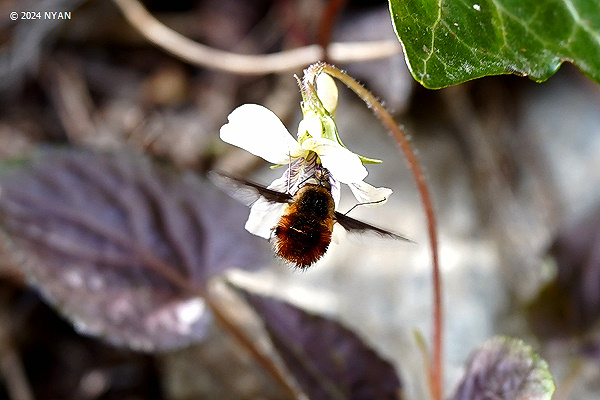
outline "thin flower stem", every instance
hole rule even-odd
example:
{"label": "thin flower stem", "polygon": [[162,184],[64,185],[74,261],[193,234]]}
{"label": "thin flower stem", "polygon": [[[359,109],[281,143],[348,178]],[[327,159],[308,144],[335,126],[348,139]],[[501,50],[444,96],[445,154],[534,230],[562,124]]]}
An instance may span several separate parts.
{"label": "thin flower stem", "polygon": [[326,55],[333,62],[350,62],[363,61],[384,58],[400,53],[402,49],[400,43],[396,40],[386,40],[366,42],[331,43],[325,51],[320,45],[312,45],[271,54],[261,55],[245,55],[214,49],[194,41],[184,36],[164,25],[148,12],[138,0],[113,0],[131,25],[143,36],[149,41],[185,61],[192,64],[217,70],[238,74],[259,75],[284,72],[297,70],[321,59]]}
{"label": "thin flower stem", "polygon": [[237,325],[232,321],[222,309],[217,300],[213,298],[210,291],[183,276],[180,272],[170,267],[159,258],[150,256],[141,256],[145,259],[147,268],[158,274],[168,282],[181,291],[181,293],[202,298],[222,327],[238,341],[252,356],[275,380],[290,396],[290,398],[301,398],[301,394],[290,382],[283,373],[267,355],[259,349],[254,341]]}
{"label": "thin flower stem", "polygon": [[13,328],[10,323],[7,310],[2,309],[0,312],[0,376],[4,383],[9,398],[15,400],[34,400],[35,398],[31,385],[27,377],[21,356],[15,344]]}
{"label": "thin flower stem", "polygon": [[366,89],[354,79],[334,66],[323,63],[319,63],[310,66],[305,74],[313,73],[315,76],[322,71],[327,73],[341,81],[357,94],[374,112],[392,134],[408,162],[418,188],[426,214],[430,244],[432,254],[433,276],[433,350],[431,366],[429,374],[431,392],[434,400],[442,400],[443,393],[442,378],[443,374],[442,357],[443,316],[442,301],[442,286],[439,263],[437,233],[434,209],[426,178],[410,143],[403,131],[379,101]]}
{"label": "thin flower stem", "polygon": [[284,376],[282,372],[269,357],[265,355],[245,333],[222,311],[220,306],[212,299],[210,295],[206,295],[204,299],[216,318],[223,327],[238,340],[239,343],[248,350],[253,357],[275,380],[287,393],[292,398],[297,399],[302,398],[302,394],[294,387],[290,383]]}

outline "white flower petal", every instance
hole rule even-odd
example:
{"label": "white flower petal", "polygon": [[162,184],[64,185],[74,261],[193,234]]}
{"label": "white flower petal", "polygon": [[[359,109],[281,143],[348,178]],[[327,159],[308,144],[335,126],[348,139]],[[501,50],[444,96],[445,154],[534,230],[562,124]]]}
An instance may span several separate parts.
{"label": "white flower petal", "polygon": [[[271,238],[272,230],[278,223],[285,208],[286,204],[282,203],[273,203],[261,198],[252,205],[249,217],[246,223],[245,228],[251,233],[269,240]],[[281,177],[274,180],[267,188],[283,192],[287,192],[288,188],[287,176],[290,172],[286,171]]]}
{"label": "white flower petal", "polygon": [[383,187],[378,188],[374,187],[369,184],[362,181],[349,184],[351,190],[359,203],[364,203],[369,207],[375,207],[383,204],[386,202],[393,192],[391,189]]}
{"label": "white flower petal", "polygon": [[323,130],[322,124],[320,120],[317,116],[311,116],[305,117],[300,121],[298,128],[298,137],[300,138],[304,136],[307,131],[308,135],[313,138],[321,138]]}
{"label": "white flower petal", "polygon": [[341,195],[341,186],[339,182],[335,179],[330,177],[330,179],[331,193],[334,200],[335,209],[337,210],[340,201]]}
{"label": "white flower petal", "polygon": [[221,127],[220,136],[223,141],[244,149],[274,164],[288,164],[292,158],[298,157],[301,153],[300,147],[296,140],[289,133],[284,125],[274,113],[265,107],[255,104],[244,104],[233,111],[228,117],[229,122]]}
{"label": "white flower petal", "polygon": [[343,243],[346,239],[347,231],[342,227],[339,224],[335,223],[332,232],[331,241],[336,244],[338,244]]}
{"label": "white flower petal", "polygon": [[348,150],[332,140],[321,138],[312,138],[305,140],[302,144],[302,148],[306,150],[312,150],[318,154],[324,167],[328,169],[333,177],[343,183],[347,184],[361,181],[369,174],[357,155]]}
{"label": "white flower petal", "polygon": [[252,205],[249,217],[244,228],[253,234],[267,239],[271,239],[272,230],[277,224],[285,208],[286,204],[282,203],[273,203],[263,199],[260,199]]}

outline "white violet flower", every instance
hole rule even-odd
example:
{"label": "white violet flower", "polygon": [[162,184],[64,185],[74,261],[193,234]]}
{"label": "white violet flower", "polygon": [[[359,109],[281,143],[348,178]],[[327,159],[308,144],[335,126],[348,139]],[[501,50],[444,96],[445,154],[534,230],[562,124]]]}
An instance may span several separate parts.
{"label": "white violet flower", "polygon": [[[228,123],[221,127],[220,136],[223,141],[246,150],[278,166],[289,165],[283,176],[270,184],[268,188],[289,193],[293,195],[306,180],[313,175],[317,167],[321,166],[329,171],[332,195],[337,209],[340,196],[340,183],[347,184],[359,203],[374,206],[384,204],[392,193],[390,188],[376,188],[362,181],[368,173],[362,162],[376,163],[381,161],[362,157],[346,149],[339,139],[335,122],[332,115],[337,105],[337,90],[332,78],[324,73],[320,73],[316,81],[316,91],[313,85],[308,85],[312,90],[303,90],[303,117],[298,126],[298,140],[294,139],[277,116],[267,108],[256,104],[245,104],[235,109],[228,117]],[[286,205],[263,200],[259,200],[252,205],[251,212],[245,227],[249,232],[267,239],[271,237],[271,230],[277,223]]]}

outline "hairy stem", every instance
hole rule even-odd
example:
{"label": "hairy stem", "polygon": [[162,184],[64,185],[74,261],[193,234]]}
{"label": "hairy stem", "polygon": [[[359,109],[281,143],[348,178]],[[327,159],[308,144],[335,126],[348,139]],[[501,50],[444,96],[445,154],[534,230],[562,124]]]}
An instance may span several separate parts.
{"label": "hairy stem", "polygon": [[409,140],[393,118],[376,98],[366,89],[354,79],[334,66],[323,63],[317,63],[308,68],[305,73],[317,75],[321,72],[325,72],[341,81],[357,94],[373,111],[391,133],[408,162],[419,191],[426,216],[432,257],[433,289],[433,350],[431,366],[429,374],[431,392],[434,400],[442,400],[443,393],[442,378],[442,335],[443,314],[442,303],[442,286],[439,263],[437,231],[433,204],[424,173]]}

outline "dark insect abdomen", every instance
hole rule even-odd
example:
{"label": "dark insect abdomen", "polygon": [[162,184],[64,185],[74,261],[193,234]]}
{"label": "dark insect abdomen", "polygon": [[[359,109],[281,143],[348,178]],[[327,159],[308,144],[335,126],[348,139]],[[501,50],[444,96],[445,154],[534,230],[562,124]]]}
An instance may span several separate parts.
{"label": "dark insect abdomen", "polygon": [[331,235],[333,224],[333,200],[330,193],[326,189],[318,187],[309,187],[303,191],[291,208],[292,211],[283,215],[274,231],[274,250],[277,255],[300,268],[309,267],[324,255],[331,241]]}
{"label": "dark insect abdomen", "polygon": [[313,214],[308,214],[292,213],[294,214],[284,215],[275,230],[275,241],[274,245],[277,255],[301,268],[305,268],[311,265],[321,258],[326,251],[331,241],[331,231],[324,222],[322,218],[318,218]]}

